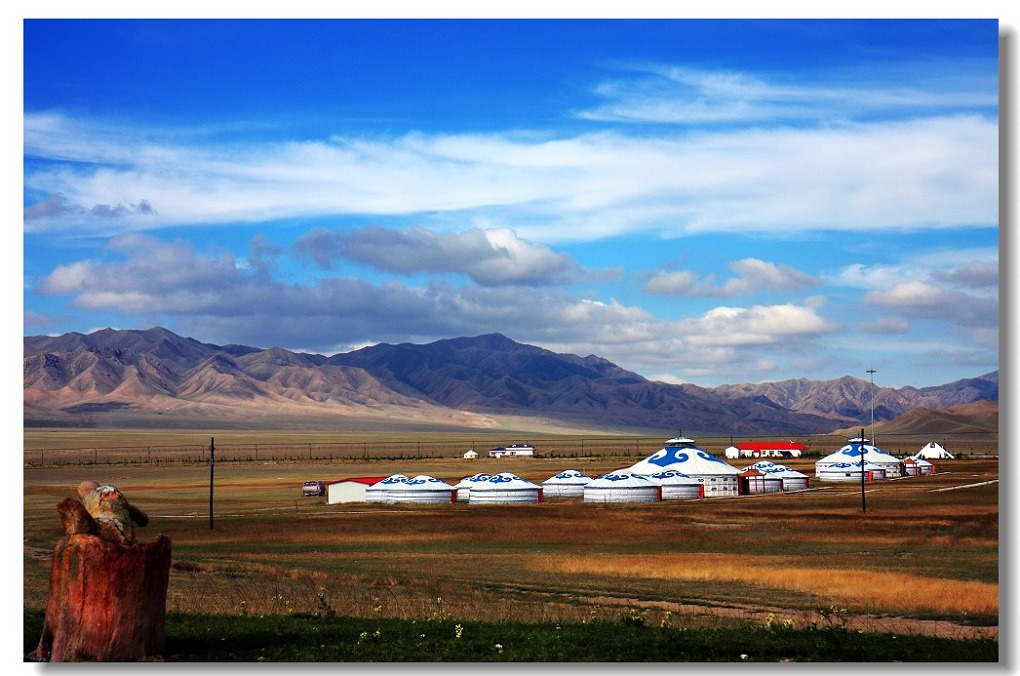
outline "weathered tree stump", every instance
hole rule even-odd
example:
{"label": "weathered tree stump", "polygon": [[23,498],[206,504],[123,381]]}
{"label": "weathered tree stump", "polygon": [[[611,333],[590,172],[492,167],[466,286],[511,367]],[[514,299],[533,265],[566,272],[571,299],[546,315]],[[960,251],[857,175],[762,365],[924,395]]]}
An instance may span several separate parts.
{"label": "weathered tree stump", "polygon": [[[113,530],[91,515],[82,503],[68,498],[58,505],[66,536],[56,544],[51,570],[48,602],[42,635],[35,653],[35,658],[52,662],[108,661],[153,661],[162,659],[165,643],[166,599],[171,561],[171,541],[166,535],[159,535],[150,544],[135,544],[130,523]],[[130,533],[129,544],[125,544],[124,532]]]}

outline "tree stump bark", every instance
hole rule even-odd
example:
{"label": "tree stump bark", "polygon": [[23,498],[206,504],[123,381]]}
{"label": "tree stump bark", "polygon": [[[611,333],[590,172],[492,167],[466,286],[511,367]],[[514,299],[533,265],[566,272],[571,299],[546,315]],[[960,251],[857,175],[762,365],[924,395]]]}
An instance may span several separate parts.
{"label": "tree stump bark", "polygon": [[34,657],[53,662],[113,661],[161,661],[165,645],[166,599],[171,561],[171,543],[169,537],[161,534],[148,544],[123,545],[89,533],[72,532],[59,540],[55,548],[51,570],[49,596],[43,632]]}

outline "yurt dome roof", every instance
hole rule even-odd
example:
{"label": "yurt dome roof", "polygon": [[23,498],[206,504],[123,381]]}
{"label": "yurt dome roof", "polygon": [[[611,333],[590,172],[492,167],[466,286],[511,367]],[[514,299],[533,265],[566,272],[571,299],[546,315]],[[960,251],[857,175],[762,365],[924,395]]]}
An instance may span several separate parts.
{"label": "yurt dome roof", "polygon": [[866,460],[877,462],[881,464],[899,464],[899,460],[893,456],[868,443],[866,439],[862,442],[860,438],[851,439],[849,443],[828,456],[819,460],[817,464],[828,464],[845,460],[858,461],[862,454]]}
{"label": "yurt dome roof", "polygon": [[682,446],[674,447],[668,445],[641,461],[631,466],[628,471],[643,474],[653,474],[666,469],[675,469],[690,476],[697,476],[730,474],[734,475],[739,474],[739,470],[696,446]]}
{"label": "yurt dome roof", "polygon": [[428,475],[419,475],[411,479],[406,480],[403,485],[404,489],[415,490],[450,490],[454,487],[441,480]]}
{"label": "yurt dome roof", "polygon": [[770,461],[761,461],[743,469],[746,470],[751,469],[755,469],[769,476],[784,477],[807,477],[808,475],[793,469],[785,465],[777,464]]}
{"label": "yurt dome roof", "polygon": [[523,490],[532,489],[537,491],[540,487],[510,472],[501,472],[501,473],[483,478],[470,486],[472,491],[500,490],[500,491],[513,490]]}
{"label": "yurt dome roof", "polygon": [[655,479],[647,475],[639,474],[624,470],[625,471],[617,471],[604,474],[587,484],[587,488],[645,488],[658,485]]}
{"label": "yurt dome roof", "polygon": [[373,487],[384,489],[390,486],[403,483],[409,480],[408,476],[401,474],[394,474],[373,485]]}
{"label": "yurt dome roof", "polygon": [[592,478],[581,472],[576,470],[568,469],[557,474],[542,482],[543,485],[552,484],[586,484],[592,481]]}
{"label": "yurt dome roof", "polygon": [[461,479],[454,487],[457,488],[470,488],[475,486],[479,483],[485,480],[492,475],[483,472],[479,472],[472,476]]}

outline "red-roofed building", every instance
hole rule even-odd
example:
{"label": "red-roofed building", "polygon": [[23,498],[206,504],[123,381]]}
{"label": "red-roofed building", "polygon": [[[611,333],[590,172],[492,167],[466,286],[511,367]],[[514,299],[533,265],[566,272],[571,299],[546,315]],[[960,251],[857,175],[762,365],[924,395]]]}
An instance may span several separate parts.
{"label": "red-roofed building", "polygon": [[809,450],[805,445],[796,442],[788,441],[764,441],[760,442],[741,442],[736,445],[741,457],[799,457],[805,452]]}

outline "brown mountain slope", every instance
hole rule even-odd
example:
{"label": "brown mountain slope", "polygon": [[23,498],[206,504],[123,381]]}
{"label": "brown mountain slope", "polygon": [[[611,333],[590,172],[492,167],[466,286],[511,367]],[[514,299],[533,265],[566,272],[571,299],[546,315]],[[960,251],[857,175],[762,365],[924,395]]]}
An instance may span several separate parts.
{"label": "brown mountain slope", "polygon": [[837,426],[856,426],[869,419],[873,392],[875,421],[889,420],[919,406],[931,409],[998,397],[998,372],[934,387],[872,388],[871,383],[852,377],[813,382],[804,379],[711,388],[653,382],[595,355],[580,357],[519,343],[500,334],[441,340],[427,344],[378,345],[328,357],[276,348],[263,349],[239,345],[220,346],[182,337],[159,327],[143,331],[106,329],[89,334],[26,337],[24,341],[24,415],[25,425],[182,426],[191,420],[212,424],[223,420],[251,426],[295,425],[350,426],[365,420],[406,425],[488,427],[511,417],[584,429],[681,430],[688,434],[791,435],[825,433]]}
{"label": "brown mountain slope", "polygon": [[[974,434],[997,433],[999,424],[998,415],[998,402],[984,400],[938,409],[915,408],[892,420],[875,423],[875,435],[879,437],[883,435],[927,435],[950,434]],[[861,426],[833,431],[833,434],[847,436],[859,434]],[[865,433],[870,435],[870,426],[866,426]]]}
{"label": "brown mountain slope", "polygon": [[[63,353],[35,352],[24,358],[24,417],[28,425],[151,425],[202,423],[269,425],[353,425],[397,419],[462,427],[492,427],[495,423],[490,417],[446,409],[418,398],[398,394],[361,369],[331,365],[317,366],[312,358],[277,349],[235,357],[227,353],[185,348],[191,343],[174,343],[160,333],[157,341],[140,343],[154,350],[143,354],[130,347],[112,349],[83,344],[79,339],[60,342],[71,351]],[[170,364],[157,357],[156,353],[173,358]]]}

